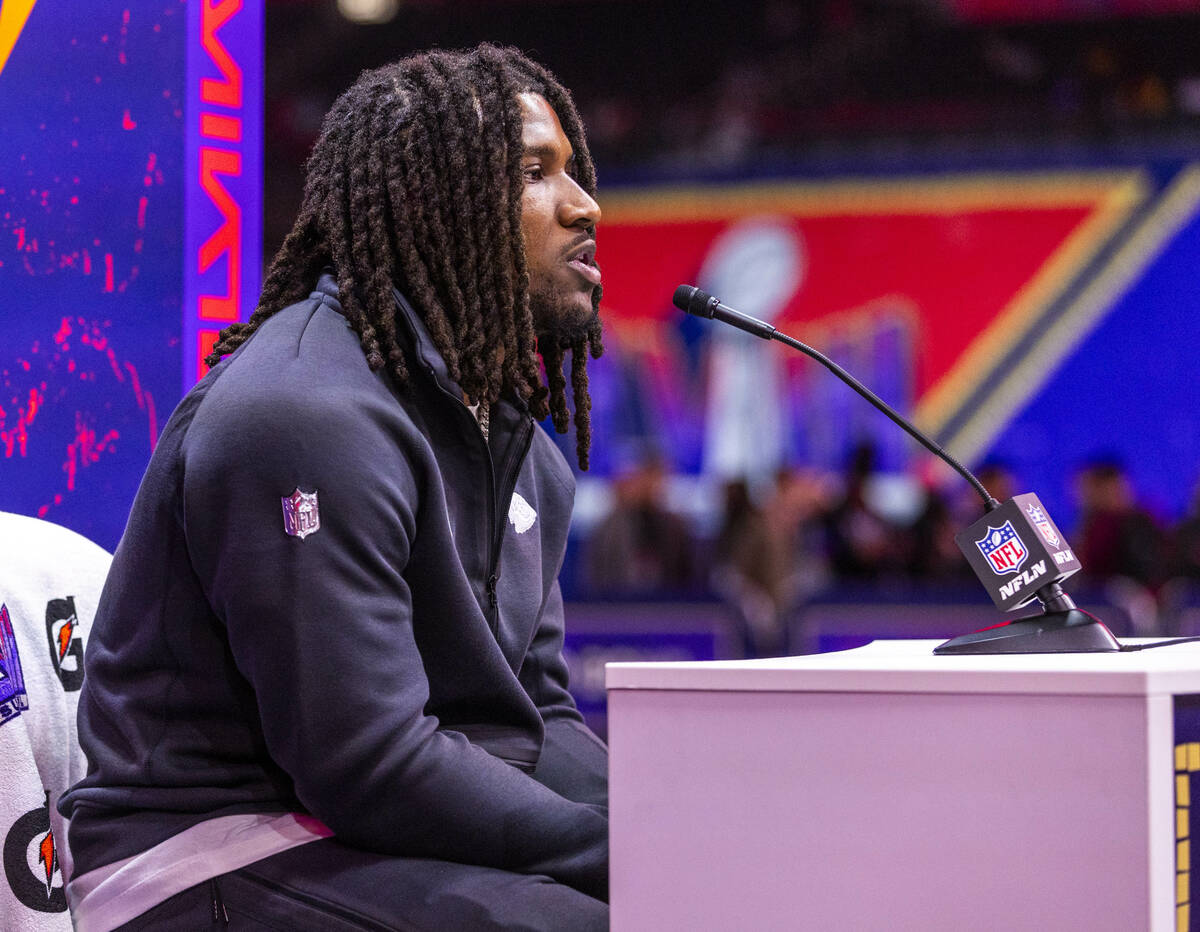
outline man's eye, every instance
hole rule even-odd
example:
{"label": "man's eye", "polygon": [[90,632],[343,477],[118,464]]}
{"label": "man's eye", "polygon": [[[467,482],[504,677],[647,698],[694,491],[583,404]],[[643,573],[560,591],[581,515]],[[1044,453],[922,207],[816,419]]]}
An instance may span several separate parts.
{"label": "man's eye", "polygon": [[524,169],[524,176],[527,181],[538,181],[542,179],[542,170],[540,166],[531,166]]}

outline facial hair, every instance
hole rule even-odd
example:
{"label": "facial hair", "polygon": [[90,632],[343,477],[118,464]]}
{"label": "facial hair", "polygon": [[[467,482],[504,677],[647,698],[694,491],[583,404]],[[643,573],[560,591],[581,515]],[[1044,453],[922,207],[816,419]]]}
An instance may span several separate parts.
{"label": "facial hair", "polygon": [[552,290],[530,290],[530,305],[538,341],[541,346],[553,345],[564,349],[572,347],[588,336],[598,320],[602,286],[594,286],[591,295],[591,311],[584,318],[571,314],[564,308],[565,298]]}

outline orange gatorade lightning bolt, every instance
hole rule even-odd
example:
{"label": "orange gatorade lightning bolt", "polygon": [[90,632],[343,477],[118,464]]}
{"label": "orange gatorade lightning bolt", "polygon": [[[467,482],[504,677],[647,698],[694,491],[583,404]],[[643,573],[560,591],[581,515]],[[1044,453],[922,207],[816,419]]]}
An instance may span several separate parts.
{"label": "orange gatorade lightning bolt", "polygon": [[52,892],[52,879],[56,864],[56,853],[54,840],[52,831],[47,834],[40,844],[39,849],[40,853],[39,860],[44,864],[46,873],[47,891],[48,895]]}
{"label": "orange gatorade lightning bolt", "polygon": [[62,627],[58,634],[58,654],[60,663],[65,657],[73,634],[74,622],[69,619]]}

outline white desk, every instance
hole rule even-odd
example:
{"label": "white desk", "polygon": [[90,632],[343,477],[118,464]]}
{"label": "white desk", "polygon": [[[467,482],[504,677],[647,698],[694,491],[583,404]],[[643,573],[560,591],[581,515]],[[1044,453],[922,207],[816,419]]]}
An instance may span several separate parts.
{"label": "white desk", "polygon": [[[892,641],[840,653],[755,661],[608,665],[612,924],[613,930],[790,929],[840,930],[1175,929],[1177,920],[1174,695],[1200,694],[1200,643],[1123,654],[934,657],[935,641]],[[1179,877],[1185,902],[1190,875],[1185,862]]]}

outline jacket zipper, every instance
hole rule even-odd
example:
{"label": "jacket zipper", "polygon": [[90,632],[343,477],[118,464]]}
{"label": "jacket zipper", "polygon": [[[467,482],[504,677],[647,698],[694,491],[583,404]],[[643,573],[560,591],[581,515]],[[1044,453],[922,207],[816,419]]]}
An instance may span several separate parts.
{"label": "jacket zipper", "polygon": [[488,588],[491,612],[490,623],[494,635],[498,633],[498,606],[497,587],[500,569],[500,558],[506,519],[499,496],[511,487],[515,491],[516,474],[526,458],[532,442],[533,432],[536,428],[530,419],[524,419],[522,423],[523,436],[514,441],[518,446],[505,464],[505,474],[495,489],[496,501],[494,507],[496,523],[489,551],[489,571]]}
{"label": "jacket zipper", "polygon": [[230,925],[230,920],[220,890],[217,878],[210,878],[210,891],[212,902],[212,920],[214,925]]}
{"label": "jacket zipper", "polygon": [[503,533],[503,517],[500,513],[499,492],[507,486],[513,471],[512,464],[518,465],[524,461],[532,441],[532,421],[527,419],[522,424],[526,435],[521,442],[522,446],[517,455],[511,458],[501,484],[497,485],[494,465],[488,440],[483,434],[482,428],[464,401],[445,388],[437,379],[433,368],[427,364],[427,371],[440,392],[453,401],[474,425],[475,435],[483,446],[487,466],[488,506],[488,524],[491,534],[488,542],[486,594],[487,598],[489,627],[494,636],[498,636],[498,604],[499,554]]}

